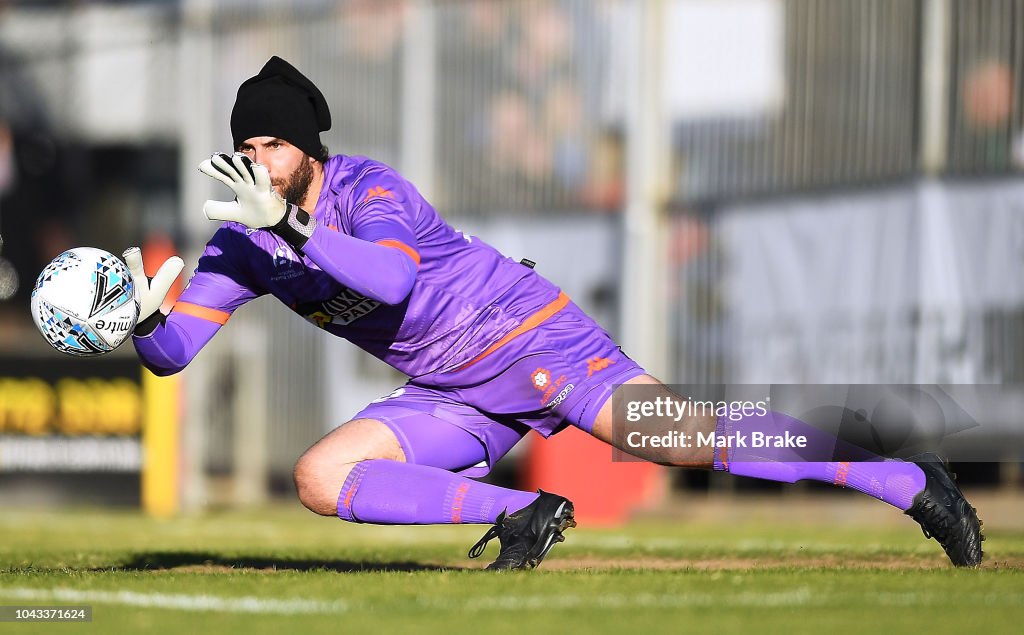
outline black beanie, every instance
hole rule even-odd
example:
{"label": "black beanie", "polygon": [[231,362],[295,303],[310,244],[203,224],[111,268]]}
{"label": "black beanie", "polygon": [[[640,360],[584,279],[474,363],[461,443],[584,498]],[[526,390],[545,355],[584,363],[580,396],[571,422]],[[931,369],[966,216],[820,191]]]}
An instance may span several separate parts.
{"label": "black beanie", "polygon": [[248,79],[240,85],[231,115],[230,124],[235,150],[248,138],[263,136],[276,137],[287,141],[311,156],[318,157],[322,146],[318,133],[331,129],[331,118],[328,105],[322,93],[312,82],[286,61],[274,55],[257,75]]}

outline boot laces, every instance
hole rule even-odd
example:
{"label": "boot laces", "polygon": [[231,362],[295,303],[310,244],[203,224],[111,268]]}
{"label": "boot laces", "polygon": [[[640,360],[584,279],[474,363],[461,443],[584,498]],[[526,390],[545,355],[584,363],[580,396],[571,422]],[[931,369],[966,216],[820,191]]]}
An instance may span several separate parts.
{"label": "boot laces", "polygon": [[487,544],[494,538],[500,538],[501,531],[502,527],[501,523],[504,519],[499,519],[499,522],[492,526],[477,543],[475,543],[468,553],[469,558],[477,558],[485,552]]}

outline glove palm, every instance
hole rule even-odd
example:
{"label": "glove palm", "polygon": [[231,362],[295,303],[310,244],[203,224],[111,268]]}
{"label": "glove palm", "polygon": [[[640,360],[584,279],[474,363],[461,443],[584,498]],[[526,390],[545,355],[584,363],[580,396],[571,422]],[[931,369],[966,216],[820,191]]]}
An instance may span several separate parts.
{"label": "glove palm", "polygon": [[231,189],[236,196],[236,201],[222,201],[208,200],[202,209],[209,220],[238,222],[252,229],[271,228],[283,219],[287,210],[287,203],[272,187],[270,176],[265,166],[252,162],[245,154],[237,153],[230,155],[219,152],[200,164],[199,171],[221,182]]}
{"label": "glove palm", "polygon": [[165,261],[152,279],[148,278],[145,272],[141,250],[137,247],[132,247],[124,251],[123,256],[127,265],[133,276],[137,296],[140,302],[140,311],[138,322],[142,322],[147,318],[157,312],[174,282],[184,267],[184,262],[180,257],[174,256]]}

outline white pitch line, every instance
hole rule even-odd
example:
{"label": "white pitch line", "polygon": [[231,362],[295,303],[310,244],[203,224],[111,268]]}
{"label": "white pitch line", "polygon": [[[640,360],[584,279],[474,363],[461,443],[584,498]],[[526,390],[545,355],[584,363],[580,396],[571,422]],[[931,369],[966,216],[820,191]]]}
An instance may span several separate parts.
{"label": "white pitch line", "polygon": [[676,594],[609,594],[593,596],[575,595],[549,595],[525,596],[519,595],[472,597],[463,600],[425,599],[420,603],[433,608],[469,611],[571,609],[577,608],[618,610],[644,608],[686,608],[701,607],[738,608],[743,607],[766,608],[787,608],[813,605],[817,599],[809,588],[802,587],[791,591],[761,593],[745,592],[730,594],[718,594],[694,592],[683,592]]}
{"label": "white pitch line", "polygon": [[[745,591],[734,593],[683,592],[672,594],[652,594],[648,593],[589,595],[570,594],[554,595],[511,595],[456,598],[420,597],[414,601],[418,606],[432,610],[463,612],[476,612],[571,609],[618,610],[711,608],[773,608],[820,607],[844,602],[848,596],[799,587],[788,591],[770,592]],[[91,603],[202,612],[293,615],[306,614],[338,614],[356,610],[374,610],[373,603],[335,601],[329,602],[306,600],[277,600],[254,597],[229,597],[206,595],[187,595],[122,591],[93,591],[62,588],[50,590],[26,588],[0,588],[0,598],[8,599],[76,603]],[[883,593],[866,594],[864,598],[881,606],[937,606],[948,602],[947,596],[935,593]],[[1020,597],[1017,593],[989,593],[972,596],[972,601],[991,606],[1019,606]]]}
{"label": "white pitch line", "polygon": [[308,600],[278,600],[255,597],[227,597],[208,595],[195,595],[133,592],[129,591],[99,591],[59,588],[50,590],[26,588],[0,588],[0,597],[24,600],[33,600],[78,603],[92,603],[204,612],[215,612],[292,615],[303,614],[333,614],[347,612],[348,604],[342,601],[325,602]]}

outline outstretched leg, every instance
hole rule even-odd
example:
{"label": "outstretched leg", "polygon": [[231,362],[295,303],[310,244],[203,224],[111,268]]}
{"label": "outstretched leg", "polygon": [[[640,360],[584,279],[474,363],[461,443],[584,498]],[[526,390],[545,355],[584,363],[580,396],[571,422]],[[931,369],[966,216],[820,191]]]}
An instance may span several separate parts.
{"label": "outstretched leg", "polygon": [[[814,480],[857,490],[897,507],[918,521],[928,537],[935,536],[956,566],[978,566],[982,558],[980,521],[955,484],[947,467],[934,455],[920,456],[909,462],[893,459],[854,461],[805,461],[796,450],[774,449],[769,454],[740,447],[718,447],[714,444],[691,443],[689,447],[636,448],[624,443],[622,434],[615,435],[613,401],[610,397],[600,409],[591,431],[593,435],[627,453],[662,464],[684,467],[710,469],[767,480],[791,483],[801,480]],[[656,428],[673,429],[688,435],[690,439],[707,438],[713,433],[720,438],[738,433],[749,439],[752,432],[801,435],[822,447],[831,448],[842,442],[798,420],[780,413],[770,412],[763,415],[745,416],[736,421],[710,416],[693,416],[665,422]],[[684,400],[649,375],[641,375],[626,382],[618,391],[629,391],[628,386],[644,385],[658,398],[679,402]]]}

